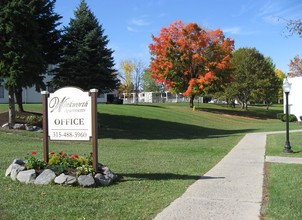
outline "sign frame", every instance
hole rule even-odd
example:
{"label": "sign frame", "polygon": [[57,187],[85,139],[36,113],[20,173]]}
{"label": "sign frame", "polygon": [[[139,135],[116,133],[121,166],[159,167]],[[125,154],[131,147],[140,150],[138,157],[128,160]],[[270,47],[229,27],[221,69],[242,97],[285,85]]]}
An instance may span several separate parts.
{"label": "sign frame", "polygon": [[[98,137],[97,114],[97,99],[98,89],[91,89],[88,93],[79,88],[75,87],[64,87],[57,90],[53,93],[49,93],[48,91],[42,91],[43,119],[43,143],[44,161],[48,163],[49,161],[49,140],[62,141],[92,141],[92,151],[93,167],[96,172],[98,171]],[[81,118],[73,118],[70,116],[80,116],[75,112],[85,112],[84,117],[81,113]],[[52,133],[52,137],[49,136],[49,131],[58,133]],[[78,102],[73,102],[78,98],[82,99]],[[67,118],[65,113],[71,113]],[[60,133],[59,129],[62,129],[63,133]],[[61,114],[53,113],[56,111]],[[72,126],[76,127],[73,131]],[[60,127],[64,125],[64,129]]]}

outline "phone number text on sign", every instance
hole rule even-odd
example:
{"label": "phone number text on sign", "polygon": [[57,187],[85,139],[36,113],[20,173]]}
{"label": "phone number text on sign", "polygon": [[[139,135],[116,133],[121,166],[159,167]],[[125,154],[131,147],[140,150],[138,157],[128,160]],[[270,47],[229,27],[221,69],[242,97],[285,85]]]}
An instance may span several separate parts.
{"label": "phone number text on sign", "polygon": [[72,138],[78,140],[86,139],[88,135],[87,132],[79,131],[52,131],[52,134],[50,134],[51,137],[59,139],[62,138]]}

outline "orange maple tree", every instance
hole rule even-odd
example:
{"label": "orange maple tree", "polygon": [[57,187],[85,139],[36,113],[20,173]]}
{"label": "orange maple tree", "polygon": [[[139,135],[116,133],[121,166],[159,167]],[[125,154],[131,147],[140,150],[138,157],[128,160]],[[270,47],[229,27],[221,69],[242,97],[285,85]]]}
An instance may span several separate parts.
{"label": "orange maple tree", "polygon": [[288,74],[289,76],[294,77],[298,76],[302,76],[302,59],[299,58],[299,55],[296,55],[293,60],[291,60],[289,65],[290,69],[290,72]]}
{"label": "orange maple tree", "polygon": [[172,88],[175,92],[179,92],[186,96],[190,96],[190,107],[193,107],[193,101],[195,96],[203,91],[206,86],[214,82],[216,76],[216,72],[227,68],[230,64],[230,60],[232,52],[234,49],[234,41],[228,38],[226,38],[221,30],[206,30],[202,28],[195,23],[190,23],[186,25],[181,21],[176,21],[167,28],[162,28],[158,37],[152,36],[153,43],[149,45],[151,55],[150,70],[152,72],[152,76],[157,82],[164,83],[167,88]]}

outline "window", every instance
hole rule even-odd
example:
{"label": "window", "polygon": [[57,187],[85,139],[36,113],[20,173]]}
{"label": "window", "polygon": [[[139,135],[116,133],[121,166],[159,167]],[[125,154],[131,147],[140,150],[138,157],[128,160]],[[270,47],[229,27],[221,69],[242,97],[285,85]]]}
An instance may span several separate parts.
{"label": "window", "polygon": [[1,84],[0,87],[0,98],[4,98],[4,88]]}
{"label": "window", "polygon": [[105,98],[105,94],[101,93],[101,95],[100,93],[98,97],[101,98]]}

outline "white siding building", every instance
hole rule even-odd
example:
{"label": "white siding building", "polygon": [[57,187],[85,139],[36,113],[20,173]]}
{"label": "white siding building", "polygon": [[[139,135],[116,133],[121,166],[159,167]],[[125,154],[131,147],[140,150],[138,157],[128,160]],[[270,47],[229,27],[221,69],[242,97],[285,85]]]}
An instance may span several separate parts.
{"label": "white siding building", "polygon": [[[302,113],[302,77],[295,77],[291,78],[288,78],[288,82],[291,84],[291,88],[288,99],[289,105],[289,114],[293,114],[297,117],[298,121],[301,121]],[[284,106],[284,114],[285,112],[285,105]],[[284,96],[284,101],[285,99],[285,97]],[[283,95],[285,96],[285,94]],[[284,102],[285,104],[285,100]]]}
{"label": "white siding building", "polygon": [[[23,103],[41,103],[42,101],[42,97],[41,93],[36,91],[35,88],[36,87],[33,87],[29,88],[23,89],[22,96]],[[98,97],[97,102],[99,103],[103,103],[112,102],[117,95],[116,92],[111,92],[113,93],[100,94]],[[4,89],[3,84],[2,86],[0,82],[0,103],[8,103],[8,91]],[[52,77],[51,75],[46,75],[44,81],[46,85],[49,81],[51,81]],[[51,91],[52,90],[48,88],[45,90],[47,90]]]}

